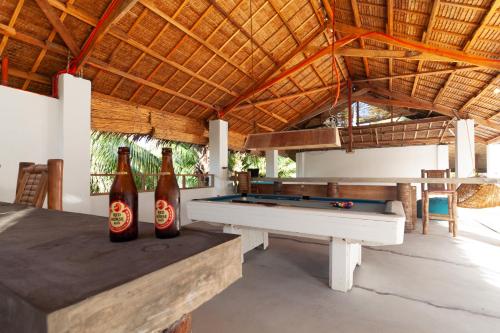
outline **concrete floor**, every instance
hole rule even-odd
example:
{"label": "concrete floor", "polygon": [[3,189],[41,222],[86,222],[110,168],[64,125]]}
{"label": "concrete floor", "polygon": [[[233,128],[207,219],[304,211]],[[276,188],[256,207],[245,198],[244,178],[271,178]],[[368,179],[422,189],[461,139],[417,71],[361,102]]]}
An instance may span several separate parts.
{"label": "concrete floor", "polygon": [[243,267],[243,278],[193,313],[193,332],[200,333],[333,332],[396,332],[401,333],[428,332],[500,332],[500,212],[499,208],[485,210],[460,210],[459,238],[453,239],[447,232],[447,225],[443,222],[431,221],[429,235],[424,236],[417,232],[406,234],[404,244],[399,246],[373,247],[363,247],[363,265],[355,270],[354,289],[347,293],[333,291],[328,288],[328,246],[318,241],[277,236],[272,236],[268,250],[254,250],[246,255]]}

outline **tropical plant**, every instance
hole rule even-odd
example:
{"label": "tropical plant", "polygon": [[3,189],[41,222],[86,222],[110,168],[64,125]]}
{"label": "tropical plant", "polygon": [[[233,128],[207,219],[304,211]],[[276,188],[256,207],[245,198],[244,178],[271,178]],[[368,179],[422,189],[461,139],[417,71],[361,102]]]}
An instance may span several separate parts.
{"label": "tropical plant", "polygon": [[[115,172],[117,167],[117,153],[118,147],[123,146],[131,147],[131,167],[137,184],[143,189],[149,190],[154,189],[156,181],[156,177],[142,177],[143,174],[154,174],[160,172],[161,162],[161,147],[172,147],[174,159],[173,161],[175,174],[207,173],[208,165],[207,147],[156,139],[149,136],[127,135],[115,133],[103,132],[93,132],[91,135],[91,173],[98,174],[111,174]],[[108,192],[113,180],[113,176],[95,176],[91,178],[91,193],[99,193]],[[197,184],[198,180],[194,177],[187,177],[186,186],[193,186]]]}

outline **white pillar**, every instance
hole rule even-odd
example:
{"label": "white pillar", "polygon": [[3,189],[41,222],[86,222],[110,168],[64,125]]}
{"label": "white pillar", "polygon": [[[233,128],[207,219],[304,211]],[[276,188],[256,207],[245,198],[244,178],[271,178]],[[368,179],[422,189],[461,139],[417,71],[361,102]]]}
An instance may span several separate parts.
{"label": "white pillar", "polygon": [[265,154],[266,162],[266,177],[278,177],[278,150],[266,150],[266,156]]}
{"label": "white pillar", "polygon": [[436,164],[437,162],[436,168],[441,170],[450,168],[449,167],[449,152],[448,145],[437,145],[437,153]]}
{"label": "white pillar", "polygon": [[301,153],[297,153],[296,156],[296,176],[297,178],[301,177],[305,177],[305,172],[304,168],[305,164],[305,153],[303,152]]}
{"label": "white pillar", "polygon": [[209,172],[214,175],[214,186],[217,195],[223,195],[229,193],[228,166],[228,122],[221,120],[210,120],[209,125]]}
{"label": "white pillar", "polygon": [[494,144],[488,144],[487,147],[487,177],[492,178],[500,178],[500,143],[496,143]]}
{"label": "white pillar", "polygon": [[475,172],[475,162],[474,129],[474,120],[468,119],[463,120],[458,120],[456,124],[455,145],[456,152],[455,157],[455,174],[457,178],[474,176]]}
{"label": "white pillar", "polygon": [[91,115],[91,82],[68,74],[60,75],[58,84],[60,105],[60,121],[61,127],[59,146],[60,155],[64,162],[63,187],[63,210],[84,213],[90,213],[90,141],[91,127],[90,123]]}

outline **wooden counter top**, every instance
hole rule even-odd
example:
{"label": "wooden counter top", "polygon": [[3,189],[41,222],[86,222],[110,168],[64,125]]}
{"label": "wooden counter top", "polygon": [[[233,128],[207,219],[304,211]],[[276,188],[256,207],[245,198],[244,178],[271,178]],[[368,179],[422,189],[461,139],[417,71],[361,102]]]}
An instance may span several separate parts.
{"label": "wooden counter top", "polygon": [[183,229],[179,237],[165,240],[154,238],[153,224],[141,223],[139,240],[123,243],[112,243],[108,240],[107,227],[107,218],[89,215],[30,208],[20,205],[0,203],[0,326],[3,332],[77,332],[123,332],[160,330],[168,327],[183,315],[192,311],[241,277],[241,248],[239,236]]}

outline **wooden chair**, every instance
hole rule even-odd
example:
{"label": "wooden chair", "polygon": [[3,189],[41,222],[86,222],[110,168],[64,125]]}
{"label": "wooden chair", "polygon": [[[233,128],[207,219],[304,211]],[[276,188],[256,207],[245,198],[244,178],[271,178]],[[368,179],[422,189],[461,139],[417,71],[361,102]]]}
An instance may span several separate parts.
{"label": "wooden chair", "polygon": [[[423,234],[427,234],[428,223],[430,219],[446,220],[449,224],[449,232],[452,232],[454,238],[457,234],[457,194],[454,184],[445,184],[421,183],[422,193],[422,212]],[[437,197],[441,197],[445,196],[448,200],[448,214],[429,214],[429,202],[431,197]],[[422,178],[451,178],[451,174],[450,169],[440,170],[428,170],[422,169],[421,174]]]}
{"label": "wooden chair", "polygon": [[236,172],[237,185],[237,189],[238,193],[250,193],[251,191],[251,174],[248,170],[243,172]]}
{"label": "wooden chair", "polygon": [[46,165],[36,165],[30,162],[20,162],[14,203],[25,204],[39,208],[43,207],[46,196],[48,195],[48,209],[62,210],[62,183],[63,161],[59,159],[50,159]]}

